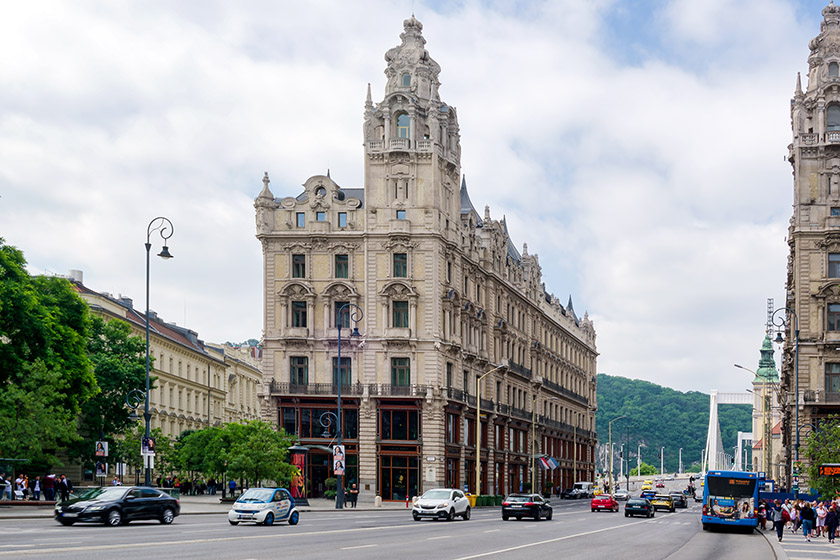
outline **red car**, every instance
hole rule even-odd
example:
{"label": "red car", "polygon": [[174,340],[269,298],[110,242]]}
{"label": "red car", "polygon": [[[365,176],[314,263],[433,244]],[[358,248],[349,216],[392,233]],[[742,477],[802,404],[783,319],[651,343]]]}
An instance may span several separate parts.
{"label": "red car", "polygon": [[593,512],[601,510],[607,510],[615,512],[619,512],[619,504],[611,495],[603,494],[599,494],[594,497],[591,502],[591,511]]}

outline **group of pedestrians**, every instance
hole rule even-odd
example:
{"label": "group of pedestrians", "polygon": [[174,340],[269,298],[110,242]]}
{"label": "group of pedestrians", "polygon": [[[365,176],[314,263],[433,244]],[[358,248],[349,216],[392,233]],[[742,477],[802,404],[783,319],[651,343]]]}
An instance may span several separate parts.
{"label": "group of pedestrians", "polygon": [[33,478],[22,472],[13,479],[4,472],[0,472],[0,500],[28,500],[39,501],[43,495],[45,501],[55,501],[57,493],[62,501],[67,500],[72,492],[73,488],[72,482],[64,475],[47,474],[42,477],[38,474]]}
{"label": "group of pedestrians", "polygon": [[830,501],[785,500],[783,504],[778,498],[770,504],[764,504],[767,519],[773,522],[779,541],[783,539],[785,528],[789,525],[790,531],[794,534],[801,529],[805,541],[811,541],[811,538],[827,538],[829,543],[834,543],[837,530],[840,525],[840,498]]}

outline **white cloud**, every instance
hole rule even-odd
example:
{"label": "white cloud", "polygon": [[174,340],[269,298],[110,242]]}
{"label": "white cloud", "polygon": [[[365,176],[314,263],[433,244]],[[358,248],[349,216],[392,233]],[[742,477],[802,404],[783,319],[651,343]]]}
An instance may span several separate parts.
{"label": "white cloud", "polygon": [[[578,313],[588,310],[597,323],[600,371],[650,380],[683,389],[742,389],[730,364],[757,362],[767,296],[782,304],[791,185],[790,167],[782,160],[790,140],[789,103],[797,71],[807,70],[807,41],[818,33],[821,5],[777,0],[649,3],[568,1],[414,4],[431,56],[441,64],[441,97],[459,110],[464,168],[473,201],[481,214],[488,203],[494,218],[506,214],[514,242],[540,254],[546,285],[564,301],[571,293]],[[0,64],[5,76],[0,98],[0,235],[24,251],[33,271],[84,269],[86,283],[95,289],[128,295],[143,306],[145,227],[154,216],[167,215],[175,224],[171,262],[152,261],[152,307],[166,319],[190,326],[208,341],[241,340],[261,336],[262,253],[254,235],[253,197],[260,191],[262,172],[269,171],[276,196],[296,194],[308,176],[327,172],[344,187],[363,186],[361,123],[367,82],[377,101],[384,90],[384,53],[396,44],[412,5],[379,1],[365,5],[325,0],[316,2],[15,3],[0,22]],[[618,18],[634,19],[622,28]]]}

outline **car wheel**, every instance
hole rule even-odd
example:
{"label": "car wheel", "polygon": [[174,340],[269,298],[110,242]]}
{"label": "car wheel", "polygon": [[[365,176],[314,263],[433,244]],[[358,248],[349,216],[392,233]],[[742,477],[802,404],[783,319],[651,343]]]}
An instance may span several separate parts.
{"label": "car wheel", "polygon": [[420,516],[415,513],[414,512],[413,517],[414,521],[418,521],[418,523],[421,519]]}
{"label": "car wheel", "polygon": [[630,517],[630,514],[626,512],[625,513],[625,517]]}
{"label": "car wheel", "polygon": [[270,526],[274,524],[274,517],[273,513],[269,512],[266,516],[263,522],[263,525]]}
{"label": "car wheel", "polygon": [[465,521],[470,519],[471,517],[471,510],[469,506],[468,506],[465,511],[462,517]]}
{"label": "car wheel", "polygon": [[451,521],[454,520],[455,516],[455,512],[454,509],[451,509],[448,514],[446,518],[447,521]]}
{"label": "car wheel", "polygon": [[534,520],[536,521],[540,521],[541,517],[541,513],[539,509],[537,509],[534,515]]}
{"label": "car wheel", "polygon": [[74,524],[74,522],[73,520],[63,519],[59,519],[58,522],[64,526],[70,526]]}
{"label": "car wheel", "polygon": [[173,521],[175,516],[173,510],[170,508],[165,508],[162,513],[160,520],[161,524],[171,524]]}
{"label": "car wheel", "polygon": [[655,511],[651,511],[650,513],[650,517],[653,518],[655,517]]}
{"label": "car wheel", "polygon": [[118,526],[123,523],[122,516],[121,512],[117,509],[111,509],[107,514],[105,523],[110,526]]}
{"label": "car wheel", "polygon": [[552,520],[553,516],[553,510],[549,510],[549,511],[546,517],[547,520]]}
{"label": "car wheel", "polygon": [[289,525],[297,525],[299,521],[299,513],[295,510],[290,516],[288,521]]}
{"label": "car wheel", "polygon": [[504,514],[502,515],[502,519],[503,521],[507,521],[509,520],[509,516]]}
{"label": "car wheel", "polygon": [[591,512],[596,512],[596,510],[597,509],[593,508],[592,507]]}
{"label": "car wheel", "polygon": [[229,520],[230,525],[236,526],[240,523],[237,521]]}
{"label": "car wheel", "polygon": [[671,513],[674,513],[675,512],[675,508],[672,507],[670,510]]}

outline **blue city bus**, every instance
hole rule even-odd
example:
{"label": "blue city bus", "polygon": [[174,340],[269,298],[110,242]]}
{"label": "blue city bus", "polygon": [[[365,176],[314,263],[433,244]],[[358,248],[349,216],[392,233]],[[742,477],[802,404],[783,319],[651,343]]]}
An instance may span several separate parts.
{"label": "blue city bus", "polygon": [[757,473],[736,471],[709,471],[706,475],[704,484],[702,514],[702,525],[704,530],[708,530],[712,525],[719,525],[756,528],[758,519],[757,510],[759,487]]}

